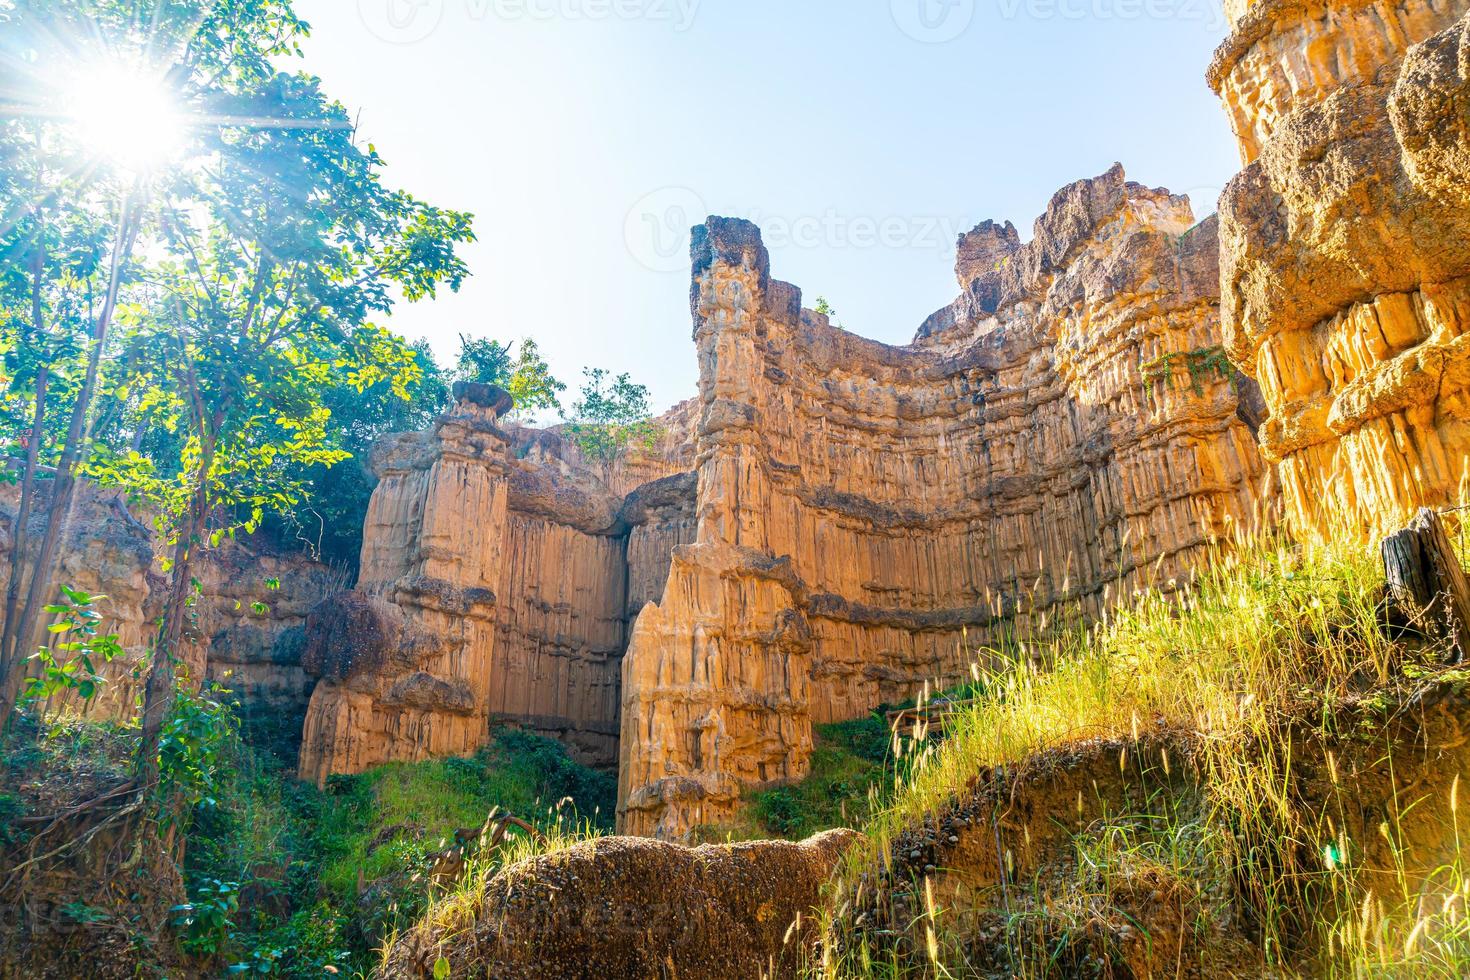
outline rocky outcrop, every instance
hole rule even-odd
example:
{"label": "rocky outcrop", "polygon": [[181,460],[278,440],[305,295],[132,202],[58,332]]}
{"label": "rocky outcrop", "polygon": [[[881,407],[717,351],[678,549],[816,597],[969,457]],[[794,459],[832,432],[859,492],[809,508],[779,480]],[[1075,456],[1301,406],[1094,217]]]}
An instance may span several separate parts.
{"label": "rocky outcrop", "polygon": [[[642,600],[660,597],[672,547],[692,534],[692,481],[668,476],[624,498],[580,459],[573,444],[554,431],[499,427],[499,417],[511,407],[506,394],[486,385],[460,384],[455,388],[455,406],[428,432],[391,436],[374,448],[372,463],[380,481],[369,506],[357,592],[335,598],[315,611],[308,626],[306,667],[322,676],[306,719],[299,773],[318,782],[334,772],[356,772],[379,762],[471,753],[485,741],[493,721],[508,721],[560,738],[586,763],[611,766],[617,755],[620,672],[630,594]],[[660,473],[677,465],[684,440],[677,408],[661,425],[670,460],[648,451],[613,468],[614,483],[635,473]]]}
{"label": "rocky outcrop", "polygon": [[543,429],[512,425],[508,430],[517,458],[547,466],[567,478],[585,480],[591,477],[604,483],[606,490],[618,497],[624,497],[645,485],[665,478],[688,473],[694,468],[694,428],[698,420],[698,399],[688,399],[677,404],[655,420],[655,437],[651,446],[632,445],[619,455],[603,473],[603,466],[585,458],[574,439],[567,434],[565,424]]}
{"label": "rocky outcrop", "polygon": [[[81,707],[106,718],[126,719],[132,715],[134,698],[142,692],[141,682],[134,675],[147,658],[165,593],[165,583],[154,561],[153,531],[134,516],[118,494],[84,483],[78,485],[71,517],[60,541],[56,581],[100,598],[94,607],[103,617],[98,630],[116,635],[124,654],[104,671],[105,681],[92,703]],[[20,493],[15,485],[0,485],[0,590],[8,587]],[[44,535],[49,485],[39,483],[37,513],[29,523],[27,539],[21,546],[33,557]],[[5,613],[0,599],[0,618]],[[23,579],[22,591],[30,580]]]}
{"label": "rocky outcrop", "polygon": [[505,565],[505,534],[510,467],[504,451],[508,441],[495,422],[511,406],[505,392],[482,385],[455,385],[456,405],[430,432],[389,438],[374,448],[372,462],[380,482],[368,506],[357,596],[335,598],[308,621],[307,668],[321,674],[304,725],[299,768],[301,778],[321,781],[334,772],[352,773],[388,760],[471,753],[487,736],[493,646],[496,633],[496,593]]}
{"label": "rocky outcrop", "polygon": [[[946,800],[855,860],[828,900],[852,912],[835,918],[827,939],[836,947],[866,945],[874,959],[896,958],[895,973],[924,972],[926,909],[937,907],[975,977],[1028,975],[1026,955],[1036,950],[1055,976],[1204,977],[1267,977],[1279,974],[1279,963],[1326,963],[1332,934],[1313,928],[1290,930],[1284,951],[1263,945],[1258,911],[1263,880],[1309,880],[1340,857],[1364,895],[1413,895],[1413,915],[1431,920],[1447,904],[1440,876],[1462,850],[1454,803],[1470,756],[1463,733],[1470,720],[1470,701],[1460,680],[1446,677],[1403,691],[1381,690],[1372,709],[1306,701],[1261,721],[1259,731],[1237,738],[1161,726],[1136,735],[1078,740],[996,766],[981,766]],[[1236,827],[1259,821],[1273,843],[1226,858],[1206,847],[1161,863],[1151,858],[1179,839],[1179,827],[1206,827],[1221,819]],[[1288,765],[1293,776],[1281,782],[1279,806],[1232,814],[1241,803],[1216,782],[1240,769]],[[1332,921],[1334,895],[1306,887],[1289,899],[1305,921]],[[1093,858],[1115,832],[1130,842],[1102,862]],[[1303,838],[1323,841],[1322,858],[1290,843]],[[1259,859],[1273,845],[1283,852],[1270,863]],[[1076,928],[1078,906],[1087,908],[1086,928]]]}
{"label": "rocky outcrop", "polygon": [[773,279],[758,230],[748,222],[715,218],[695,232],[692,303],[701,369],[695,541],[675,548],[664,598],[638,616],[623,663],[620,817],[624,833],[678,836],[694,824],[727,820],[747,788],[804,775],[814,723],[854,717],[924,686],[960,681],[981,651],[1047,625],[1098,612],[1110,599],[1182,576],[1207,545],[1252,517],[1264,468],[1241,412],[1244,386],[1219,347],[1215,223],[1195,224],[1187,200],[1128,182],[1119,167],[1059,191],[1024,246],[1011,227],[985,223],[959,242],[960,300],[926,320],[914,345],[900,349],[855,337],[801,306],[799,289]]}
{"label": "rocky outcrop", "polygon": [[208,553],[195,572],[200,584],[200,599],[190,633],[195,642],[207,648],[207,678],[232,691],[246,717],[271,717],[290,736],[299,730],[315,680],[302,668],[307,614],[320,600],[340,589],[347,572],[313,560],[301,552],[285,550],[247,537],[227,542]]}
{"label": "rocky outcrop", "polygon": [[688,848],[660,841],[605,837],[511,866],[490,880],[479,903],[467,910],[464,922],[420,925],[396,941],[377,975],[384,978],[433,977],[440,958],[448,961],[451,976],[487,976],[517,980],[663,976],[685,978],[798,977],[817,934],[823,887],[857,833],[834,829],[802,843],[767,841]]}
{"label": "rocky outcrop", "polygon": [[[185,633],[184,663],[207,665],[205,677],[229,689],[244,712],[288,719],[302,716],[313,684],[301,667],[305,615],[317,601],[340,588],[339,572],[298,552],[282,549],[263,539],[242,535],[208,549],[194,567],[200,591]],[[121,720],[133,717],[142,688],[142,670],[152,645],[167,592],[167,581],[156,558],[163,550],[148,515],[134,512],[117,492],[82,483],[61,546],[56,581],[97,596],[96,609],[104,616],[98,629],[116,635],[124,654],[101,671],[106,681],[93,701],[83,704],[59,695],[56,707],[67,706],[98,717]],[[7,583],[18,490],[12,486],[0,488],[0,594]],[[40,516],[30,524],[28,548],[35,552],[44,529],[44,505]]]}
{"label": "rocky outcrop", "polygon": [[1208,76],[1230,114],[1245,165],[1220,200],[1222,321],[1231,357],[1258,379],[1271,415],[1261,433],[1263,450],[1279,467],[1287,514],[1300,534],[1382,534],[1401,525],[1418,506],[1450,503],[1470,489],[1470,343],[1463,335],[1470,322],[1470,22],[1464,0],[1409,4],[1349,0],[1321,5],[1272,0],[1234,11],[1233,31],[1217,54]]}

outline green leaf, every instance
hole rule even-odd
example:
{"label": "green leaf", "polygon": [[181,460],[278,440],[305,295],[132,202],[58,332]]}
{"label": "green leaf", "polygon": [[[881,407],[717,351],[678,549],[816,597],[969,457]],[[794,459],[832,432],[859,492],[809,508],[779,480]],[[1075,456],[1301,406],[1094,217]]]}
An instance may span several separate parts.
{"label": "green leaf", "polygon": [[[88,605],[93,602],[94,597],[84,591],[73,589],[65,585],[61,585],[60,589],[74,605]],[[95,598],[103,598],[99,596]]]}
{"label": "green leaf", "polygon": [[451,966],[449,960],[445,957],[441,956],[435,960],[433,968],[433,980],[449,980],[451,972]]}

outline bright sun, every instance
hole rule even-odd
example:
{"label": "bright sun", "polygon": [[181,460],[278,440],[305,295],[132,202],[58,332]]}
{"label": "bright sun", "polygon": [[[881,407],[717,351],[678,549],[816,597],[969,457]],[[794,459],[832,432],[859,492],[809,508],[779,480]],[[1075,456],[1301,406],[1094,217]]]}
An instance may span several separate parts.
{"label": "bright sun", "polygon": [[185,132],[184,117],[162,78],[125,64],[107,63],[89,66],[63,87],[63,113],[73,124],[86,152],[130,171],[143,172],[155,169],[177,155],[183,147]]}

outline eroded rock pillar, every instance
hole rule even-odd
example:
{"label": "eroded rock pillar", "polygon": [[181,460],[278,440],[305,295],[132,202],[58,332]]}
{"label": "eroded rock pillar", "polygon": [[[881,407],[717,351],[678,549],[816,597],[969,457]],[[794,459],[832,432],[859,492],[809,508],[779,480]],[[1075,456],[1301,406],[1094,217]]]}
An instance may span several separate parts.
{"label": "eroded rock pillar", "polygon": [[1259,381],[1271,416],[1260,433],[1264,453],[1279,465],[1287,515],[1299,532],[1314,536],[1353,532],[1367,539],[1399,527],[1420,506],[1450,504],[1470,489],[1470,261],[1470,4],[1463,0],[1399,3],[1382,0],[1334,0],[1324,5],[1265,0],[1232,8],[1233,29],[1210,67],[1209,80],[1223,101],[1240,145],[1244,169],[1229,183],[1220,200],[1222,321],[1232,358]]}
{"label": "eroded rock pillar", "polygon": [[389,760],[412,760],[473,752],[487,737],[496,629],[496,598],[504,563],[508,487],[505,436],[495,421],[512,406],[508,394],[489,385],[457,383],[454,408],[429,432],[390,437],[373,450],[373,463],[381,480],[368,508],[358,588],[319,605],[308,620],[304,668],[321,676],[311,699],[303,733],[299,776],[320,782],[330,773],[352,773]]}
{"label": "eroded rock pillar", "polygon": [[677,837],[696,825],[729,820],[747,787],[801,778],[807,771],[812,739],[809,700],[811,630],[799,606],[805,600],[789,559],[772,556],[767,531],[770,501],[760,388],[769,384],[762,351],[768,316],[799,317],[799,292],[770,280],[767,254],[756,226],[742,220],[714,219],[695,231],[692,305],[701,369],[696,542],[676,547],[661,603],[647,605],[635,621],[624,660],[619,779],[619,830],[627,834]]}

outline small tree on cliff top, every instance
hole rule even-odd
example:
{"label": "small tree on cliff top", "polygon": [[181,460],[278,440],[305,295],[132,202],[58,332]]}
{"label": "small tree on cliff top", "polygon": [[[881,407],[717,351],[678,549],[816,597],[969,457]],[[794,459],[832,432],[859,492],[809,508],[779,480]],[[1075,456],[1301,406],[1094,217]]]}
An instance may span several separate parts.
{"label": "small tree on cliff top", "polygon": [[573,404],[566,431],[586,459],[600,466],[605,481],[610,481],[612,465],[629,448],[654,449],[661,435],[661,428],[651,419],[647,386],[633,383],[626,372],[611,379],[606,369],[585,368],[580,396]]}
{"label": "small tree on cliff top", "polygon": [[517,353],[515,342],[504,346],[498,340],[471,337],[461,334],[461,347],[456,374],[459,380],[496,385],[511,394],[517,412],[533,412],[548,409],[561,410],[560,395],[567,386],[552,375],[548,363],[541,357],[536,340],[524,337]]}

